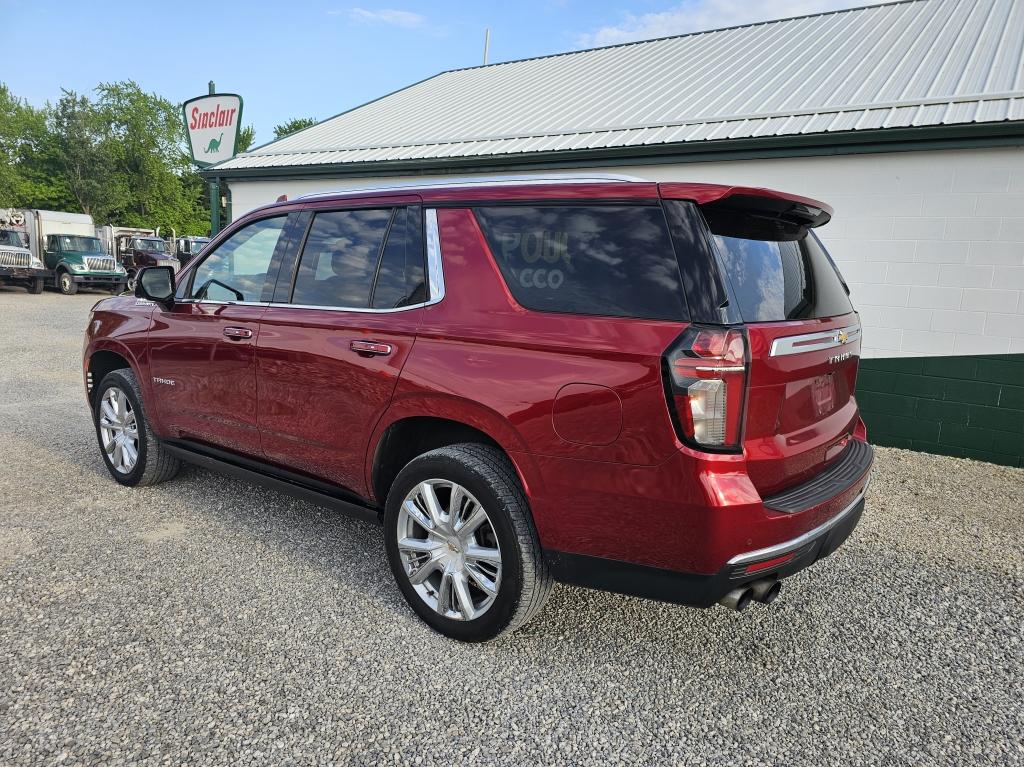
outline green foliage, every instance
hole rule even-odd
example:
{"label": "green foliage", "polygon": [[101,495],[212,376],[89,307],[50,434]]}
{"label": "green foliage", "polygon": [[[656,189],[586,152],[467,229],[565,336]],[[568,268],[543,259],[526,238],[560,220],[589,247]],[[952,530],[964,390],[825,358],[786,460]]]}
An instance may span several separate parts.
{"label": "green foliage", "polygon": [[254,126],[250,125],[239,128],[236,143],[236,153],[239,154],[248,150],[255,142],[255,130]]}
{"label": "green foliage", "polygon": [[104,113],[86,97],[65,90],[60,100],[50,111],[49,122],[55,151],[52,158],[61,175],[61,179],[82,212],[94,215],[116,208],[126,199],[126,191],[122,187],[122,180],[116,176],[116,147],[110,139]]}
{"label": "green foliage", "polygon": [[178,234],[205,234],[210,229],[205,184],[190,162],[179,106],[143,90],[133,81],[100,84],[92,98],[65,90],[57,103],[37,109],[16,98],[0,83],[0,207],[45,208],[89,213],[97,223],[177,230]]}
{"label": "green foliage", "polygon": [[23,207],[23,201],[30,200],[39,204],[35,207],[56,207],[73,203],[73,199],[64,180],[56,170],[54,136],[48,130],[46,110],[35,109],[12,95],[5,85],[0,82],[0,207]]}
{"label": "green foliage", "polygon": [[306,118],[295,118],[274,127],[274,139],[277,140],[314,125],[318,121],[311,117]]}

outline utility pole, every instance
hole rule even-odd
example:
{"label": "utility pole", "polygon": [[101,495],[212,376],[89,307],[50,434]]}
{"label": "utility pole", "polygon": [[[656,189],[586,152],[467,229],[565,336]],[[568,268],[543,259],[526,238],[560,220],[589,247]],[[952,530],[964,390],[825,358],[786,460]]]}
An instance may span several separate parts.
{"label": "utility pole", "polygon": [[[220,182],[219,178],[210,179],[209,186],[209,196],[211,212],[211,237],[215,237],[221,228],[220,213]],[[209,95],[215,95],[216,89],[214,81],[210,80],[208,84],[208,91]]]}
{"label": "utility pole", "polygon": [[483,64],[486,65],[489,63],[489,54],[490,36],[490,32],[489,28],[485,28],[484,44],[483,55]]}

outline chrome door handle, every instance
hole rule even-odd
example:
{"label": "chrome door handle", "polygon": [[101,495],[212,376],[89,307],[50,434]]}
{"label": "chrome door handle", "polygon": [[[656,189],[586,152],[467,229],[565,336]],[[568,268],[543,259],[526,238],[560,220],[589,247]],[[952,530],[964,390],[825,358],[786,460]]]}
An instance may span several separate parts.
{"label": "chrome door handle", "polygon": [[350,348],[360,354],[371,356],[385,356],[389,355],[393,352],[393,348],[390,344],[367,341],[361,341],[353,340],[350,345]]}
{"label": "chrome door handle", "polygon": [[248,339],[252,338],[253,333],[250,329],[238,327],[225,327],[223,330],[223,335],[234,340]]}

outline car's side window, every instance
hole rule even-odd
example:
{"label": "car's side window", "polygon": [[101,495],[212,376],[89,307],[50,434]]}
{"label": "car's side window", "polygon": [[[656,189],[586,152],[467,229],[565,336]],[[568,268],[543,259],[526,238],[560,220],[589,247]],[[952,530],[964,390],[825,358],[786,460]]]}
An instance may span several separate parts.
{"label": "car's side window", "polygon": [[196,300],[260,302],[275,250],[285,225],[286,215],[257,221],[238,230],[207,256],[197,267],[193,275],[189,297]]}
{"label": "car's side window", "polygon": [[301,257],[292,297],[292,304],[359,309],[369,308],[371,293],[383,244],[394,214],[394,208],[380,209],[358,209],[317,213],[310,228]]}
{"label": "car's side window", "polygon": [[46,250],[50,252],[57,252],[59,249],[59,241],[57,235],[49,235],[47,238]]}
{"label": "car's side window", "polygon": [[421,303],[426,300],[426,290],[423,259],[423,251],[420,233],[421,228],[419,208],[399,208],[395,214],[380,260],[371,299],[371,309],[394,309]]}

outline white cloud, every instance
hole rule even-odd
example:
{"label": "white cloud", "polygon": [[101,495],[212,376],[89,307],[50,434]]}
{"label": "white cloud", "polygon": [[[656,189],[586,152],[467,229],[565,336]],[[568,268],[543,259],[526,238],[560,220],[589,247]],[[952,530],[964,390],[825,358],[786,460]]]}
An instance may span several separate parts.
{"label": "white cloud", "polygon": [[[424,24],[427,18],[414,12],[392,9],[368,10],[363,8],[355,7],[347,12],[348,17],[354,21],[366,23],[376,23],[409,28],[418,27]],[[342,11],[328,11],[329,15],[342,15]]]}
{"label": "white cloud", "polygon": [[754,2],[750,0],[687,0],[666,11],[639,15],[626,13],[619,24],[602,27],[577,37],[577,46],[587,48],[668,36],[770,20],[879,3],[887,0],[793,0],[776,0],[772,2]]}

